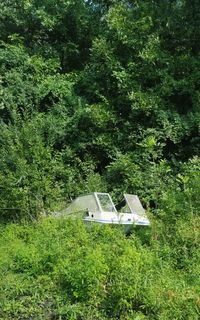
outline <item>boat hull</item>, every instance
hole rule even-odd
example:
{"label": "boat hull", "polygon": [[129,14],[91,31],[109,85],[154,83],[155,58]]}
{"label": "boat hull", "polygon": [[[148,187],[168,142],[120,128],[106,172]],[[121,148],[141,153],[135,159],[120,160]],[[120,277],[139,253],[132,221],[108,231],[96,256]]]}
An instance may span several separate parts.
{"label": "boat hull", "polygon": [[86,225],[97,224],[106,225],[118,227],[122,227],[125,233],[129,233],[133,230],[135,226],[148,226],[150,225],[149,222],[140,222],[138,221],[134,223],[133,222],[121,221],[115,221],[99,219],[91,219],[90,217],[86,217],[84,218],[83,219],[84,223],[88,224]]}

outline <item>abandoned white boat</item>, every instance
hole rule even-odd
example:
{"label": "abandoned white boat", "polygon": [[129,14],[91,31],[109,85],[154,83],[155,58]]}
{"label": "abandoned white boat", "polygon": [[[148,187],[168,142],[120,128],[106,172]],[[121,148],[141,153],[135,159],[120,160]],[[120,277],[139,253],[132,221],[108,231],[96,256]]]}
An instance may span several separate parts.
{"label": "abandoned white boat", "polygon": [[71,214],[81,214],[82,218],[85,222],[94,222],[104,224],[110,224],[131,226],[133,225],[148,226],[151,224],[140,201],[137,195],[128,194],[124,194],[124,202],[119,210],[117,210],[112,200],[110,194],[106,193],[93,192],[93,193],[88,194],[77,197],[69,206],[69,207],[62,212],[62,215]]}

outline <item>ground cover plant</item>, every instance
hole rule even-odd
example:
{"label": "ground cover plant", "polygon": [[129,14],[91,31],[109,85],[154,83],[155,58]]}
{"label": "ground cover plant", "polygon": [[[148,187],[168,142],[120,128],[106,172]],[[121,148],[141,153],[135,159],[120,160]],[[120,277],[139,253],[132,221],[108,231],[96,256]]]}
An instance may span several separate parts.
{"label": "ground cover plant", "polygon": [[120,229],[102,226],[94,226],[89,229],[79,220],[46,218],[38,222],[27,224],[12,224],[2,227],[0,253],[1,251],[1,281],[0,302],[1,306],[0,317],[4,319],[168,319],[198,319],[200,311],[199,298],[199,262],[200,254],[196,237],[182,220],[176,236],[176,242],[171,239],[163,239],[163,230],[158,232],[159,226],[153,225],[154,230],[149,231],[145,238],[136,230],[128,239]]}

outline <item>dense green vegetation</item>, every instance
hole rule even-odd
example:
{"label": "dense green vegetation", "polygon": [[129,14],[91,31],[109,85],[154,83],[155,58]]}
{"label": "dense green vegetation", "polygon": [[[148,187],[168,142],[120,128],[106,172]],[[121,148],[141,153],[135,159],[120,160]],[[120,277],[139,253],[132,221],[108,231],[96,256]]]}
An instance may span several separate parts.
{"label": "dense green vegetation", "polygon": [[[176,0],[166,1],[144,0],[20,0],[0,0],[0,218],[1,222],[0,249],[0,319],[136,319],[181,319],[197,320],[200,316],[200,254],[199,250],[200,236],[200,152],[200,5],[198,0]],[[110,192],[114,199],[120,201],[123,192],[138,194],[149,214],[153,226],[148,231],[137,230],[127,239],[120,230],[95,227],[88,231],[80,221],[55,220],[40,217],[63,208],[72,198],[89,191]]]}
{"label": "dense green vegetation", "polygon": [[[131,236],[126,237],[121,229],[102,226],[93,226],[89,229],[84,226],[81,220],[44,218],[36,222],[20,224],[8,224],[2,228],[0,239],[0,280],[1,284],[0,295],[0,318],[5,320],[10,319],[37,319],[104,320],[108,319],[135,320],[147,319],[152,320],[185,319],[198,320],[200,315],[200,250],[199,245],[200,241],[198,213],[200,184],[198,180],[198,189],[194,194],[193,189],[197,184],[194,178],[183,191],[179,189],[166,192],[162,202],[162,208],[157,213],[156,219],[152,219],[151,229],[135,229]],[[194,206],[194,199],[198,200]]]}

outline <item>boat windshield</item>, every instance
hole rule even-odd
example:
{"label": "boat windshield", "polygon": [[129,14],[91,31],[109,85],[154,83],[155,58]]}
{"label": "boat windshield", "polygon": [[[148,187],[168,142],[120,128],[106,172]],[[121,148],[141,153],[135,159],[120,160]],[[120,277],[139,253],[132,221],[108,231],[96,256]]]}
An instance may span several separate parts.
{"label": "boat windshield", "polygon": [[145,215],[145,211],[137,195],[125,194],[124,195],[124,199],[125,197],[126,202],[132,213],[135,213],[141,216],[144,216]]}
{"label": "boat windshield", "polygon": [[116,209],[109,194],[105,193],[97,193],[98,200],[100,204],[100,208],[101,206],[102,211],[107,212],[116,212]]}
{"label": "boat windshield", "polygon": [[95,196],[93,195],[95,194],[89,194],[81,196],[80,196],[74,200],[71,204],[65,211],[65,213],[77,212],[82,210],[86,210],[92,211],[94,212],[99,210],[99,207]]}

